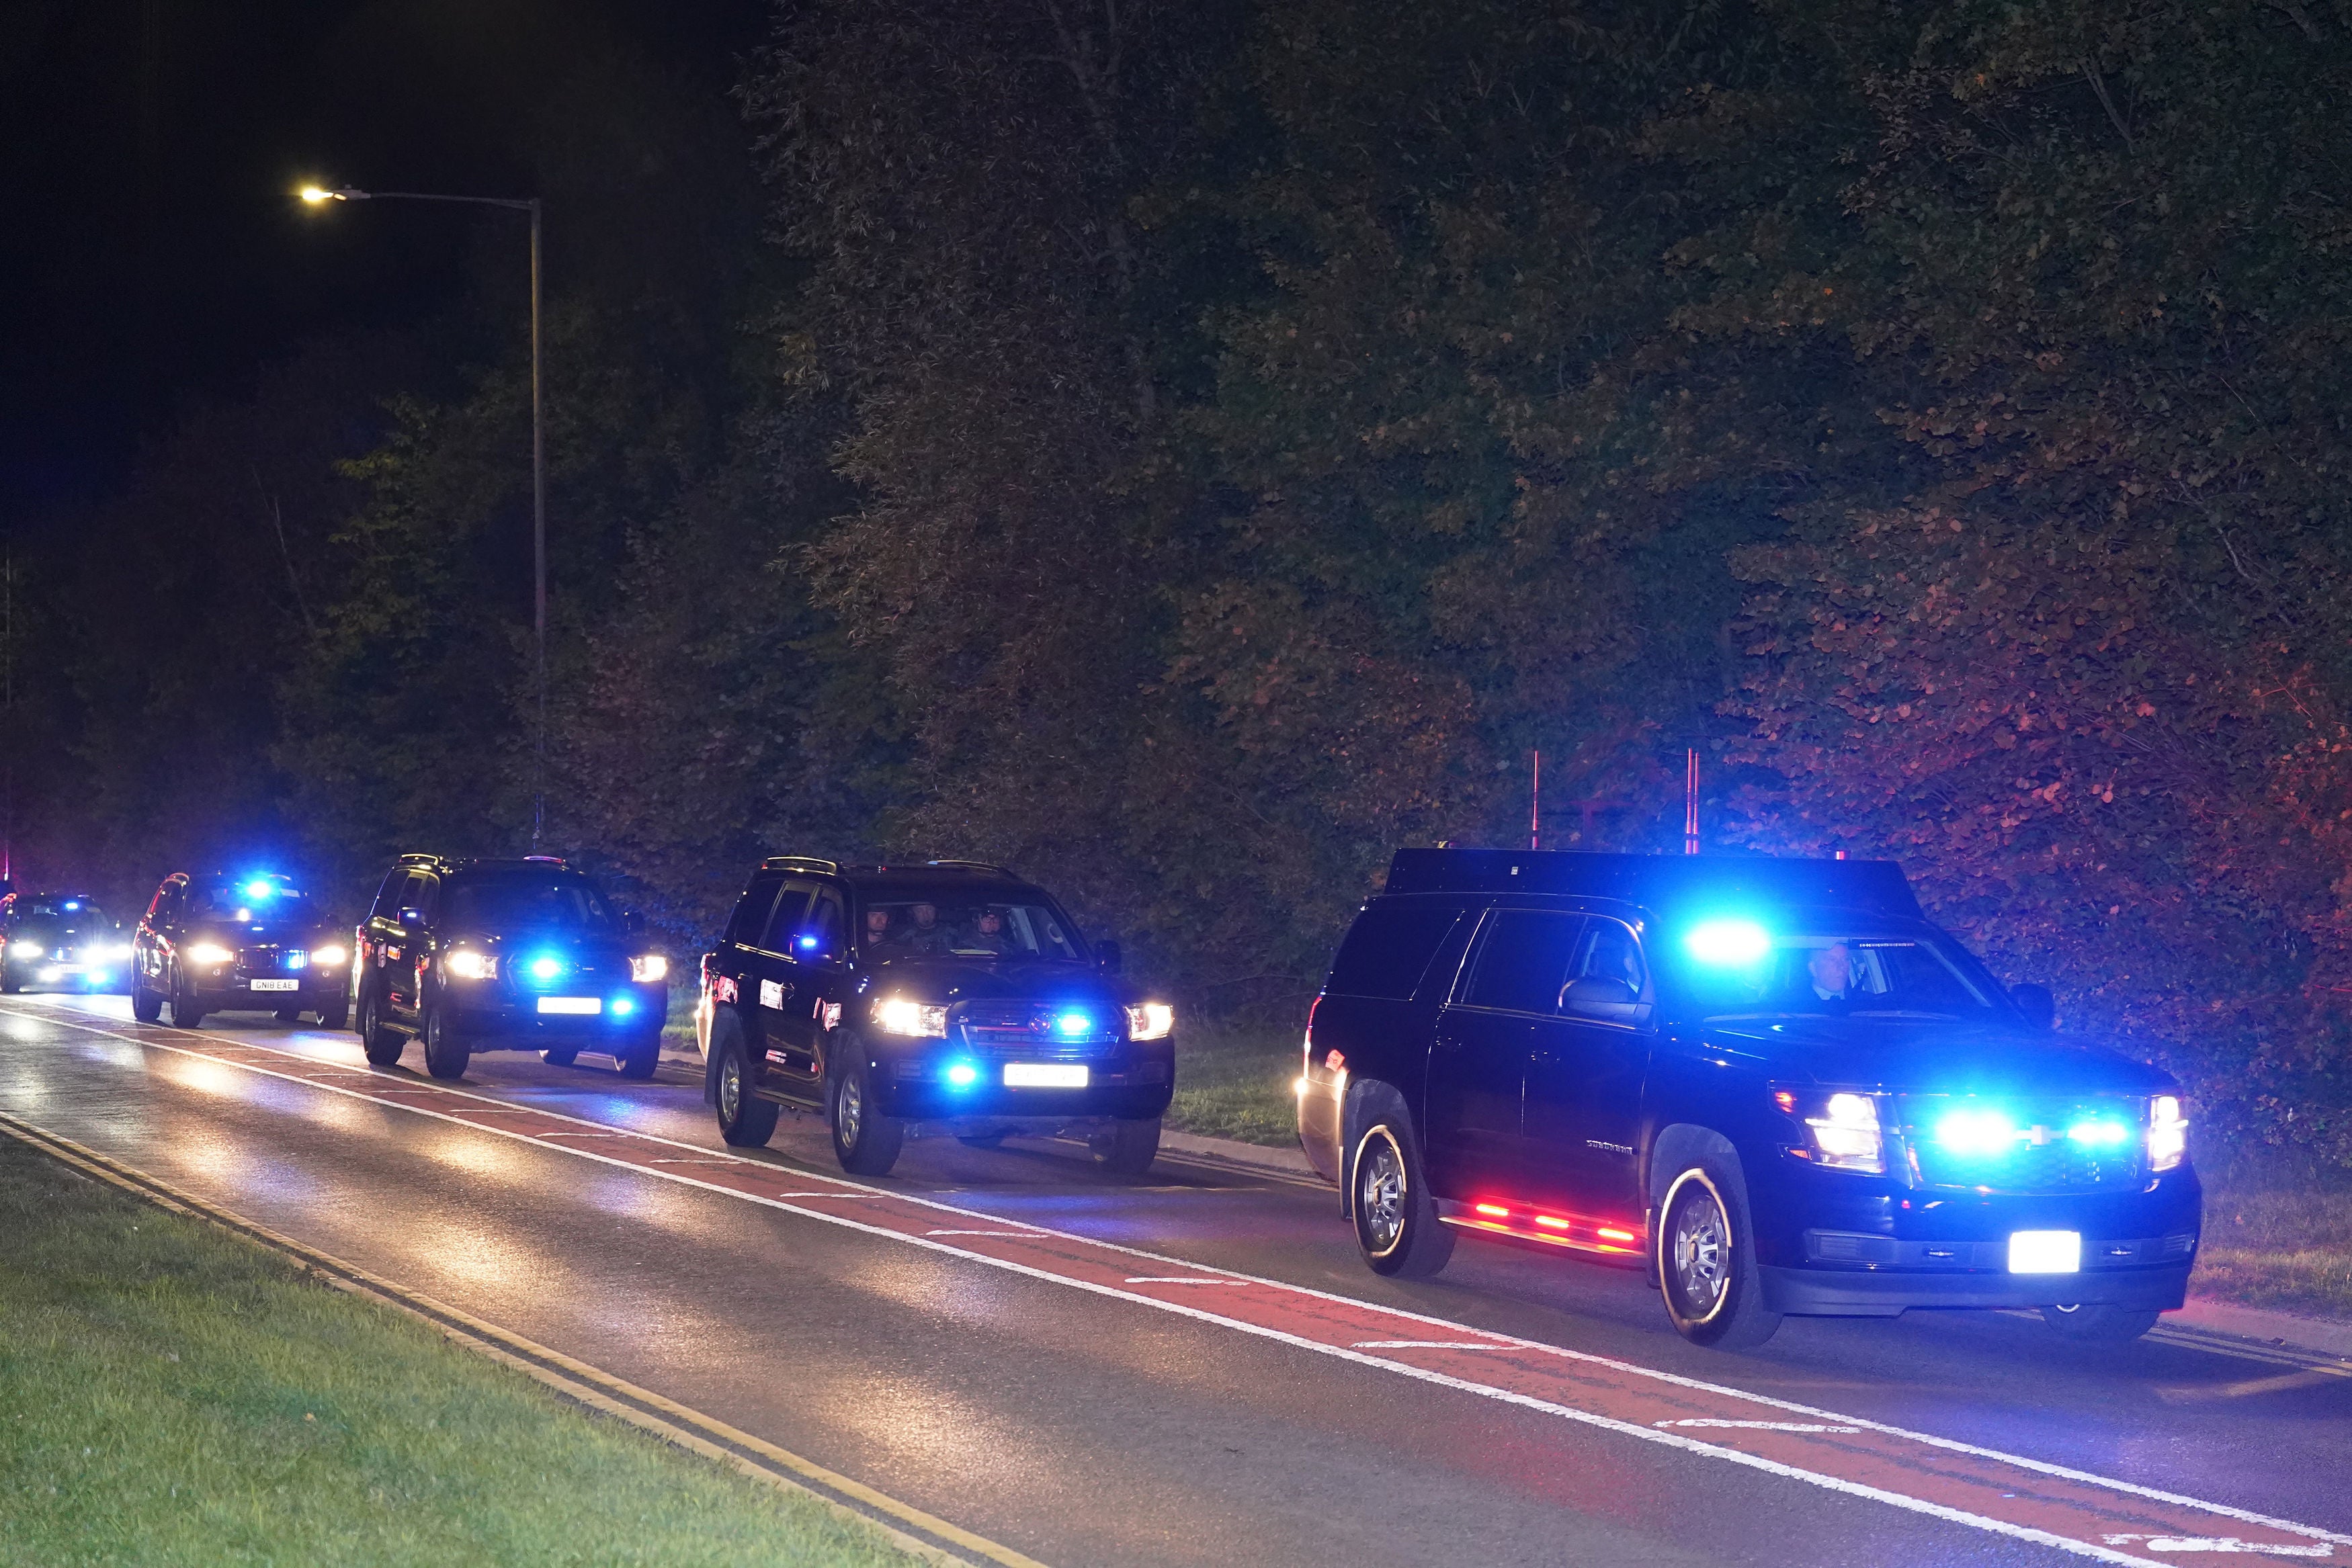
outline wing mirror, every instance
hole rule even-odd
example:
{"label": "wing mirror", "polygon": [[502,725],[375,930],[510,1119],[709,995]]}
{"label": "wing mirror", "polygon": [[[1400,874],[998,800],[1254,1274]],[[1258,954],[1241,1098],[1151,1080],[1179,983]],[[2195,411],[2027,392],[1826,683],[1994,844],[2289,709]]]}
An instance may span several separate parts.
{"label": "wing mirror", "polygon": [[635,936],[642,934],[645,928],[645,922],[641,912],[632,908],[622,910],[620,919],[625,935]]}
{"label": "wing mirror", "polygon": [[1575,1015],[1632,1022],[1640,1010],[1638,993],[1626,981],[1602,977],[1585,977],[1571,982],[1564,990],[1560,998],[1565,1011]]}
{"label": "wing mirror", "polygon": [[2054,1026],[2056,1009],[2054,997],[2049,988],[2034,983],[2022,983],[2010,988],[2009,995],[2013,1004],[2033,1028],[2042,1030],[2052,1030]]}
{"label": "wing mirror", "polygon": [[1122,971],[1123,956],[1119,943],[1114,939],[1103,938],[1095,943],[1097,966],[1105,973],[1117,974]]}

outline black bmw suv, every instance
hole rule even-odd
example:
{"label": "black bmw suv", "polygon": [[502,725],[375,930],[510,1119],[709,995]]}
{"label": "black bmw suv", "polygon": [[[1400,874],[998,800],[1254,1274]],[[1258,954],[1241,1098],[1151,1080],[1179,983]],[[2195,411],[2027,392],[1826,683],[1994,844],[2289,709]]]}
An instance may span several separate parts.
{"label": "black bmw suv", "polygon": [[556,1065],[570,1065],[583,1050],[613,1056],[625,1077],[646,1080],[656,1071],[667,1007],[668,958],[650,948],[636,913],[618,908],[594,882],[557,858],[464,859],[411,852],[391,869],[356,936],[357,1030],[370,1063],[397,1064],[409,1039],[422,1040],[427,1072],[439,1079],[460,1078],[477,1049],[534,1050]]}
{"label": "black bmw suv", "polygon": [[1150,1167],[1173,1085],[1173,1008],[1120,979],[1118,945],[1088,941],[1047,893],[997,866],[945,860],[884,867],[791,856],[767,859],[753,874],[716,950],[704,958],[697,1033],[707,1061],[706,1095],[730,1145],[765,1145],[784,1106],[826,1115],[839,1164],[856,1175],[886,1174],[909,1132],[942,1131],[989,1146],[1013,1134],[1081,1133],[1109,1168],[1131,1176]]}
{"label": "black bmw suv", "polygon": [[281,873],[197,876],[175,872],[161,883],[131,943],[130,986],[132,1012],[141,1022],[156,1022],[168,1002],[175,1027],[194,1029],[215,1011],[268,1010],[282,1022],[296,1022],[308,1011],[331,1030],[342,1028],[348,1005],[348,946],[308,895]]}
{"label": "black bmw suv", "polygon": [[1433,1274],[1464,1230],[1645,1267],[1675,1328],[1694,1343],[1741,1349],[1769,1338],[1785,1313],[1890,1317],[1911,1308],[2037,1308],[2060,1333],[2088,1339],[2134,1338],[2181,1302],[2200,1236],[2201,1198],[2179,1085],[2164,1071],[2053,1031],[2050,993],[2033,985],[2005,988],[1959,944],[1928,922],[1894,862],[1633,856],[1436,848],[1402,851],[1344,940],[1309,1019],[1299,1098],[1300,1140],[1321,1174],[1339,1185],[1366,1262],[1383,1274]]}

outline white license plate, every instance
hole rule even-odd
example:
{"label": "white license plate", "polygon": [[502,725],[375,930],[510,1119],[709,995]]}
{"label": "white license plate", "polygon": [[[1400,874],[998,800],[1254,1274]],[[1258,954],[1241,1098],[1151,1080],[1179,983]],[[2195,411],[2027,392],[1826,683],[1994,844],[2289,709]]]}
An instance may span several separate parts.
{"label": "white license plate", "polygon": [[537,1011],[541,1014],[573,1015],[596,1015],[602,1013],[603,999],[595,998],[541,997],[537,1002]]}
{"label": "white license plate", "polygon": [[249,980],[249,989],[254,992],[294,992],[299,989],[299,980],[291,978],[264,978]]}
{"label": "white license plate", "polygon": [[1085,1064],[1029,1063],[1008,1063],[1003,1067],[1003,1083],[1009,1087],[1086,1088],[1089,1082],[1088,1069]]}
{"label": "white license plate", "polygon": [[2081,1270],[2081,1236],[2075,1231],[2042,1230],[2013,1232],[2009,1240],[2008,1271],[2013,1274],[2071,1274]]}
{"label": "white license plate", "polygon": [[85,972],[85,966],[79,964],[54,964],[47,967],[48,971],[60,976],[79,976]]}

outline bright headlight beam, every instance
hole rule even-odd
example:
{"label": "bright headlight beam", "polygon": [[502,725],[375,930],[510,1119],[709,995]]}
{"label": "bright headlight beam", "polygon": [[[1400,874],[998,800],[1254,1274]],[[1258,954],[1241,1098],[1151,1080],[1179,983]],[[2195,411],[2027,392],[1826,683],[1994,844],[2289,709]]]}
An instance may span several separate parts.
{"label": "bright headlight beam", "polygon": [[219,965],[230,962],[236,957],[232,951],[216,943],[199,942],[186,949],[186,956],[190,962],[200,965]]}
{"label": "bright headlight beam", "polygon": [[1746,967],[1760,961],[1770,950],[1770,937],[1761,925],[1748,920],[1727,918],[1706,921],[1692,928],[1685,939],[1685,950],[1699,962],[1712,966]]}
{"label": "bright headlight beam", "polygon": [[645,955],[630,957],[631,979],[637,983],[654,983],[666,979],[668,972],[668,959],[663,955]]}

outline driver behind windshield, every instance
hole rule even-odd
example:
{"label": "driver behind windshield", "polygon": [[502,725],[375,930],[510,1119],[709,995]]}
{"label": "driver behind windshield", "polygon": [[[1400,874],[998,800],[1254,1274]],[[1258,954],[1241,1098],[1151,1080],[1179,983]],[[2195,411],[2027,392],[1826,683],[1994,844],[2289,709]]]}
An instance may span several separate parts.
{"label": "driver behind windshield", "polygon": [[1853,952],[1843,942],[1837,942],[1813,951],[1808,961],[1807,968],[1814,998],[1825,1002],[1843,1002],[1849,1000],[1849,992],[1853,983]]}
{"label": "driver behind windshield", "polygon": [[1004,936],[1003,913],[994,906],[986,906],[978,915],[971,932],[958,941],[958,950],[970,953],[985,953],[997,956],[1008,955],[1013,951],[1013,943]]}

